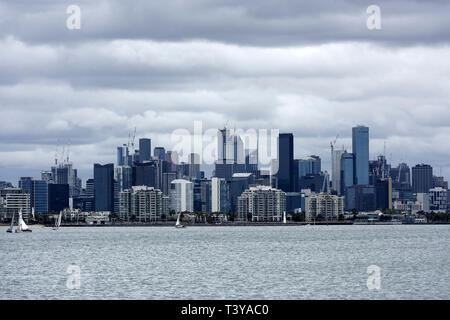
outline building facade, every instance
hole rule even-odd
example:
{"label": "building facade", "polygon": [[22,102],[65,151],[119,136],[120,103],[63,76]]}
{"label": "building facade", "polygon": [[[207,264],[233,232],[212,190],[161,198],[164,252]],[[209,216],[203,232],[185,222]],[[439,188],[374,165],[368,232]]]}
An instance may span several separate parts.
{"label": "building facade", "polygon": [[26,191],[22,189],[18,188],[5,188],[0,191],[0,218],[3,222],[8,221],[15,215],[17,222],[17,216],[21,208],[24,220],[28,220],[30,216],[30,194]]}
{"label": "building facade", "polygon": [[142,186],[133,186],[132,188],[120,192],[119,199],[119,216],[121,220],[126,221],[134,220],[140,222],[156,222],[161,220],[162,216],[168,214],[166,201],[168,201],[167,197],[158,189],[152,187]]}
{"label": "building facade", "polygon": [[277,189],[267,186],[254,186],[256,187],[251,187],[243,192],[238,198],[238,221],[246,221],[250,220],[253,222],[282,222],[283,213],[286,209],[286,193],[279,189]]}
{"label": "building facade", "polygon": [[322,193],[320,194],[313,194],[309,195],[306,199],[305,204],[306,221],[310,222],[315,220],[320,219],[328,221],[337,220],[339,216],[344,214],[344,197]]}
{"label": "building facade", "polygon": [[352,129],[352,152],[354,156],[354,185],[369,185],[369,128],[364,126],[357,126]]}
{"label": "building facade", "polygon": [[193,212],[193,183],[187,180],[181,179],[176,179],[171,182],[170,191],[170,209],[175,211],[176,213],[185,212]]}

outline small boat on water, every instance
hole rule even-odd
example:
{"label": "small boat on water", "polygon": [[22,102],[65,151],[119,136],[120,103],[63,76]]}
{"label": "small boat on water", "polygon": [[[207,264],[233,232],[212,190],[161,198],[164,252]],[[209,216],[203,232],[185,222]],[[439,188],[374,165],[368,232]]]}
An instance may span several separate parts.
{"label": "small boat on water", "polygon": [[23,219],[22,214],[22,209],[19,209],[19,216],[18,223],[17,227],[15,231],[16,233],[23,232],[32,232],[32,231],[26,224]]}
{"label": "small boat on water", "polygon": [[10,227],[6,230],[6,232],[11,233],[13,232],[14,222],[14,216],[15,218],[14,212],[12,215]]}
{"label": "small boat on water", "polygon": [[180,219],[180,213],[177,218],[176,225],[175,223],[175,228],[185,228],[185,226],[181,224]]}
{"label": "small boat on water", "polygon": [[58,230],[60,228],[62,217],[62,211],[60,211],[58,218],[55,222],[55,226],[54,224],[53,230]]}
{"label": "small boat on water", "polygon": [[286,224],[287,222],[286,215],[286,211],[284,211],[283,214],[283,224]]}

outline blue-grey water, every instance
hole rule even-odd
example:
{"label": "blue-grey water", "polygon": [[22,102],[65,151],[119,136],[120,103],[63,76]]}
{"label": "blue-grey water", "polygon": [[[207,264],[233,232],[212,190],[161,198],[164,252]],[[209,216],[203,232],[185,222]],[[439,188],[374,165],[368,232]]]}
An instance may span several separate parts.
{"label": "blue-grey water", "polygon": [[[181,230],[170,227],[68,227],[55,231],[50,228],[34,227],[32,233],[8,234],[5,227],[0,228],[0,299],[450,299],[450,225],[394,225],[374,226],[347,226],[189,227]],[[377,265],[380,269],[379,289],[369,290],[367,267]],[[77,273],[68,273],[74,265],[79,267],[79,282],[73,280]]]}

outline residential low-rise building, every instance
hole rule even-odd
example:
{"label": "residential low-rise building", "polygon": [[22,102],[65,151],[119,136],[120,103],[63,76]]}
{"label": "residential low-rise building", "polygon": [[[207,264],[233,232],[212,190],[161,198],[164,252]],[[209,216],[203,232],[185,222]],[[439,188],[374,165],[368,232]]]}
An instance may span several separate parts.
{"label": "residential low-rise building", "polygon": [[21,208],[24,220],[28,220],[30,216],[30,194],[26,191],[22,189],[18,188],[5,188],[0,191],[0,219],[3,221],[10,221],[14,214],[17,218],[18,213]]}
{"label": "residential low-rise building", "polygon": [[238,198],[238,221],[245,221],[250,220],[254,222],[278,222],[282,220],[283,213],[286,209],[286,193],[281,190],[266,186],[254,186],[244,191]]}
{"label": "residential low-rise building", "polygon": [[339,216],[344,214],[344,197],[333,195],[326,193],[321,193],[319,194],[312,194],[307,197],[305,203],[306,211],[306,221],[310,222],[319,219],[323,219],[328,221],[333,220],[337,220]]}
{"label": "residential low-rise building", "polygon": [[168,214],[168,210],[167,206],[168,198],[158,189],[146,186],[133,186],[132,188],[120,192],[119,199],[119,216],[121,220],[126,221],[134,220],[141,222],[151,222],[160,221],[162,216]]}

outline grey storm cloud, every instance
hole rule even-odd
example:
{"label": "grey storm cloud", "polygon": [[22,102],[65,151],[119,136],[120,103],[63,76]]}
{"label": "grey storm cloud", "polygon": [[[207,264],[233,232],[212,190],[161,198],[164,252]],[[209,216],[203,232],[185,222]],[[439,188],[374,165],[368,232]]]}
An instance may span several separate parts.
{"label": "grey storm cloud", "polygon": [[[136,127],[138,137],[151,137],[154,145],[172,146],[171,133],[180,128],[192,129],[195,120],[202,121],[205,130],[221,127],[226,123],[242,128],[273,128],[295,133],[295,152],[298,158],[312,153],[322,156],[325,169],[329,168],[329,143],[339,134],[338,144],[351,150],[351,127],[359,123],[371,126],[371,158],[383,152],[386,143],[388,156],[394,165],[403,160],[412,165],[421,162],[430,163],[446,177],[450,178],[450,59],[449,1],[330,1],[252,1],[222,0],[161,1],[0,1],[0,180],[16,181],[18,176],[39,176],[39,172],[52,166],[57,139],[70,140],[71,158],[85,180],[91,176],[93,162],[114,162],[115,147],[127,142],[129,132]],[[373,3],[381,7],[382,30],[368,30],[366,8]],[[73,3],[81,8],[81,30],[68,30],[66,7]]]}

